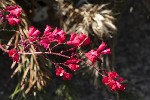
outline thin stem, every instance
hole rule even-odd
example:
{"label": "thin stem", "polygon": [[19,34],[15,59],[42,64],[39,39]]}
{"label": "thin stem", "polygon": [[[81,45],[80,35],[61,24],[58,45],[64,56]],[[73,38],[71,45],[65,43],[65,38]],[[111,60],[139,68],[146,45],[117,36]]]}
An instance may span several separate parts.
{"label": "thin stem", "polygon": [[119,97],[119,93],[117,91],[116,96],[116,100],[120,100]]}
{"label": "thin stem", "polygon": [[51,51],[56,47],[59,45],[61,45],[61,43],[59,43],[55,45],[51,48],[50,47],[50,51]]}
{"label": "thin stem", "polygon": [[3,31],[12,32],[21,33],[18,31],[14,30],[2,29],[1,28],[0,32]]}
{"label": "thin stem", "polygon": [[90,64],[91,63],[85,62],[82,58],[81,61],[82,61],[89,66],[92,66],[101,76],[105,76],[100,72],[102,72],[104,71],[100,69],[95,66]]}
{"label": "thin stem", "polygon": [[0,50],[1,48],[4,52],[8,52],[10,51],[2,47],[1,43],[0,45]]}
{"label": "thin stem", "polygon": [[[55,55],[63,57],[70,59],[70,57],[59,53],[47,52],[34,52],[34,54],[47,54]],[[33,54],[33,53],[28,52],[30,53],[26,52],[17,52],[20,54],[29,55]]]}

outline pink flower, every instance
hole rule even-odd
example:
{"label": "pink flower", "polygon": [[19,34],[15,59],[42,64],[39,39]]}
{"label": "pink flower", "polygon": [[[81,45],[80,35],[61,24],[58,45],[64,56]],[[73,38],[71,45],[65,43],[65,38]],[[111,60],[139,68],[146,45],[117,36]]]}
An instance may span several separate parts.
{"label": "pink flower", "polygon": [[72,58],[68,60],[64,63],[69,64],[77,64],[79,61],[80,60],[76,58]]}
{"label": "pink flower", "polygon": [[107,73],[108,77],[109,77],[113,79],[118,77],[119,75],[115,72],[109,72]]}
{"label": "pink flower", "polygon": [[110,48],[104,50],[100,53],[103,54],[111,54],[111,52]]}
{"label": "pink flower", "polygon": [[104,76],[102,80],[102,82],[106,85],[108,85],[113,79],[109,77],[105,76]]}
{"label": "pink flower", "polygon": [[109,88],[111,88],[111,90],[116,91],[124,91],[125,89],[125,85],[123,85],[118,82],[113,80],[114,81],[111,81],[108,85]]}
{"label": "pink flower", "polygon": [[81,66],[77,65],[79,61],[80,60],[76,58],[72,58],[68,60],[64,63],[68,64],[68,66],[71,70],[75,71],[79,69],[80,67]]}
{"label": "pink flower", "polygon": [[87,45],[91,42],[89,37],[82,33],[80,33],[79,36],[80,41],[82,42],[81,45],[82,46],[83,46]]}
{"label": "pink flower", "polygon": [[10,58],[11,56],[14,62],[18,62],[19,60],[19,55],[17,50],[15,49],[11,49],[11,51],[10,49],[8,53]]}
{"label": "pink flower", "polygon": [[80,43],[80,41],[79,37],[76,33],[72,33],[70,37],[70,40],[68,41],[67,42],[68,45],[72,45],[78,47]]}
{"label": "pink flower", "polygon": [[22,11],[22,9],[17,6],[7,6],[6,8],[6,12],[7,10],[9,12],[9,16],[8,14],[7,17],[8,21],[11,26],[16,25],[20,23],[20,15]]}
{"label": "pink flower", "polygon": [[41,45],[46,49],[48,49],[50,45],[50,42],[54,41],[54,38],[52,32],[51,33],[52,28],[48,25],[46,25],[46,27],[44,31],[44,33],[40,41],[40,45]]}
{"label": "pink flower", "polygon": [[120,83],[124,81],[124,79],[122,77],[118,78],[120,76],[115,72],[108,72],[107,75],[109,76],[103,76],[102,82],[110,88],[112,89],[110,90],[117,91],[124,91],[125,89],[125,85]]}
{"label": "pink flower", "polygon": [[20,23],[20,19],[13,16],[9,16],[7,17],[9,24],[9,25],[14,26],[12,25],[16,25]]}
{"label": "pink flower", "polygon": [[68,66],[71,70],[75,71],[79,69],[81,67],[79,65],[75,64],[69,64]]}
{"label": "pink flower", "polygon": [[54,41],[58,42],[59,43],[65,42],[64,41],[66,38],[65,34],[66,34],[64,31],[57,28],[54,28],[56,29],[52,32],[54,39]]}
{"label": "pink flower", "polygon": [[111,54],[110,48],[106,49],[105,49],[107,45],[106,43],[102,41],[101,45],[98,47],[97,51],[99,55],[102,54]]}
{"label": "pink flower", "polygon": [[65,72],[63,68],[61,67],[60,67],[56,69],[56,75],[59,76],[63,76],[64,72]]}
{"label": "pink flower", "polygon": [[16,18],[20,17],[21,11],[22,13],[22,8],[20,8],[17,6],[7,6],[6,9],[10,14],[11,15],[18,17]]}
{"label": "pink flower", "polygon": [[40,33],[40,31],[32,26],[29,28],[28,35],[30,37],[34,37],[32,36],[37,37],[38,37]]}
{"label": "pink flower", "polygon": [[82,33],[78,34],[74,33],[71,33],[71,35],[70,39],[67,43],[68,45],[72,45],[77,47],[80,46],[84,46],[90,43],[90,38],[85,35]]}
{"label": "pink flower", "polygon": [[98,47],[97,52],[101,52],[102,51],[106,48],[107,44],[103,41],[102,41],[101,45]]}
{"label": "pink flower", "polygon": [[85,54],[86,58],[90,60],[92,63],[93,64],[94,64],[96,60],[97,60],[99,55],[98,55],[97,51],[93,50],[89,51],[89,52]]}
{"label": "pink flower", "polygon": [[49,36],[47,35],[52,34],[52,32],[49,32],[53,29],[48,25],[46,25],[46,27],[44,31],[44,36]]}
{"label": "pink flower", "polygon": [[32,26],[29,28],[28,34],[30,42],[35,42],[33,41],[37,40],[38,35],[39,37],[40,31]]}
{"label": "pink flower", "polygon": [[50,45],[50,40],[49,42],[48,38],[44,38],[46,39],[42,39],[40,42],[40,46],[41,45],[46,49],[48,49]]}
{"label": "pink flower", "polygon": [[71,80],[72,78],[72,74],[70,73],[64,72],[63,77],[64,80]]}

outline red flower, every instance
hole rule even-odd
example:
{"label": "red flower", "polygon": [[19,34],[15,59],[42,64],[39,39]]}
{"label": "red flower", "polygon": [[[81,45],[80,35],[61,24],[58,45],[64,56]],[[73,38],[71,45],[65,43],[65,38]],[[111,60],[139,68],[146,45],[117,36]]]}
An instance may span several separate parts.
{"label": "red flower", "polygon": [[110,48],[104,50],[100,53],[103,54],[111,54]]}
{"label": "red flower", "polygon": [[101,45],[98,47],[97,51],[99,55],[102,54],[111,54],[110,48],[106,49],[105,49],[107,45],[106,43],[102,41]]}
{"label": "red flower", "polygon": [[54,28],[56,29],[52,32],[54,39],[54,41],[58,42],[59,43],[65,42],[64,41],[66,38],[65,34],[66,34],[64,31],[57,28]]}
{"label": "red flower", "polygon": [[85,54],[85,55],[87,58],[88,59],[93,63],[91,64],[94,64],[96,60],[97,60],[99,55],[98,55],[97,51],[92,50]]}
{"label": "red flower", "polygon": [[50,45],[50,40],[49,42],[48,38],[44,38],[46,39],[42,39],[40,42],[40,46],[41,45],[46,49],[48,49]]}
{"label": "red flower", "polygon": [[20,23],[20,19],[15,17],[16,16],[9,16],[7,17],[9,24],[9,25],[14,26],[12,25],[16,25]]}
{"label": "red flower", "polygon": [[30,42],[32,42],[36,40],[40,33],[40,31],[32,26],[29,28],[28,34]]}
{"label": "red flower", "polygon": [[83,46],[87,45],[91,42],[89,37],[82,33],[80,33],[79,36],[80,41],[82,42],[81,45],[82,46]]}
{"label": "red flower", "polygon": [[22,13],[22,8],[20,8],[17,6],[7,6],[6,9],[10,14],[11,15],[18,17],[16,18],[20,17],[21,11]]}
{"label": "red flower", "polygon": [[75,71],[79,69],[81,67],[79,65],[75,64],[69,64],[68,66],[71,70]]}
{"label": "red flower", "polygon": [[10,58],[11,56],[14,62],[18,62],[19,60],[19,55],[17,50],[15,49],[11,49],[11,51],[10,49],[8,53]]}
{"label": "red flower", "polygon": [[68,60],[64,63],[69,64],[77,64],[79,61],[80,60],[76,58],[72,58]]}
{"label": "red flower", "polygon": [[82,33],[78,34],[74,33],[71,33],[71,35],[70,39],[67,43],[68,45],[72,45],[77,47],[81,45],[82,46],[84,46],[90,43],[90,38],[85,35]]}
{"label": "red flower", "polygon": [[70,73],[64,72],[63,77],[64,80],[71,80],[72,78],[72,74]]}
{"label": "red flower", "polygon": [[109,77],[113,79],[119,77],[119,75],[115,72],[109,72],[107,73],[108,77]]}
{"label": "red flower", "polygon": [[121,90],[119,91],[124,91],[125,89],[125,85],[120,83],[124,81],[124,79],[120,77],[121,78],[117,78],[120,76],[115,72],[108,72],[107,75],[109,76],[104,76],[102,80],[102,82],[110,88],[112,89],[110,90],[116,91]]}
{"label": "red flower", "polygon": [[56,75],[59,76],[63,76],[64,72],[65,72],[63,68],[61,67],[60,67],[56,69]]}
{"label": "red flower", "polygon": [[103,41],[102,41],[101,45],[98,47],[97,52],[101,52],[102,51],[106,48],[107,44]]}
{"label": "red flower", "polygon": [[79,36],[75,33],[71,33],[70,39],[67,43],[68,45],[72,45],[78,47],[80,43],[80,41]]}
{"label": "red flower", "polygon": [[102,54],[111,54],[110,48],[106,49],[104,48],[107,46],[105,42],[104,44],[103,40],[102,43],[95,52],[95,50],[92,50],[85,54],[85,55],[92,63],[93,65],[97,59],[98,61],[98,57]]}
{"label": "red flower", "polygon": [[48,49],[50,45],[50,42],[54,41],[54,38],[52,32],[49,32],[53,29],[48,25],[46,25],[46,27],[44,31],[43,37],[41,38],[40,43],[45,49]]}
{"label": "red flower", "polygon": [[49,31],[53,30],[52,29],[49,25],[46,25],[46,27],[44,31],[44,36],[51,34],[53,33]]}
{"label": "red flower", "polygon": [[108,85],[113,79],[109,77],[105,76],[104,76],[102,80],[102,82],[106,85]]}
{"label": "red flower", "polygon": [[22,11],[22,9],[17,6],[7,6],[6,8],[6,12],[7,10],[9,12],[9,16],[8,14],[7,17],[8,21],[11,26],[16,25],[20,23],[20,15]]}
{"label": "red flower", "polygon": [[80,67],[81,66],[77,65],[79,61],[80,60],[76,58],[72,58],[68,60],[64,63],[68,64],[68,66],[71,70],[75,71],[79,69]]}
{"label": "red flower", "polygon": [[33,37],[38,37],[40,33],[40,31],[32,26],[29,28],[28,35],[30,37],[35,36]]}

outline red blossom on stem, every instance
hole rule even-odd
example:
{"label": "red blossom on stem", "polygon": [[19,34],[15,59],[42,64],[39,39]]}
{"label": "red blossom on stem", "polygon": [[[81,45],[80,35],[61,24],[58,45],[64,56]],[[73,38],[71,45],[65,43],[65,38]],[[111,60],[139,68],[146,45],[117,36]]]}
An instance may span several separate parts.
{"label": "red blossom on stem", "polygon": [[64,72],[63,77],[64,80],[71,80],[72,78],[72,74],[70,73]]}
{"label": "red blossom on stem", "polygon": [[75,71],[79,69],[81,67],[79,65],[75,64],[69,64],[68,66],[71,70]]}
{"label": "red blossom on stem", "polygon": [[8,18],[9,25],[14,26],[12,25],[16,25],[20,23],[20,17],[22,10],[22,8],[20,8],[17,6],[8,6],[4,9],[8,12],[10,13],[7,15],[6,16],[7,20]]}
{"label": "red blossom on stem", "polygon": [[92,63],[93,64],[97,61],[99,56],[102,54],[111,54],[110,48],[106,49],[105,49],[107,45],[106,43],[102,41],[102,43],[98,48],[97,50],[92,50],[86,53],[85,54],[86,58],[90,60]]}
{"label": "red blossom on stem", "polygon": [[101,44],[98,48],[97,51],[99,55],[102,54],[111,54],[110,48],[104,49],[108,46],[107,45],[103,40]]}
{"label": "red blossom on stem", "polygon": [[[24,49],[23,51],[14,49],[9,50],[9,51],[3,48],[1,44],[0,45],[0,50],[1,48],[4,52],[8,52],[10,58],[11,56],[14,62],[18,62],[19,60],[19,54],[34,54],[28,51],[28,49],[32,46],[30,45],[34,45],[34,48],[39,46],[40,45],[44,47],[46,51],[41,52],[37,50],[33,53],[36,54],[44,54],[55,55],[66,59],[68,59],[63,62],[60,63],[56,61],[57,62],[52,62],[54,61],[50,60],[57,68],[56,67],[55,73],[56,71],[56,76],[62,76],[63,78],[63,80],[71,80],[73,75],[70,73],[66,72],[63,68],[65,66],[67,66],[71,71],[75,71],[79,70],[80,67],[79,64],[80,61],[85,61],[81,58],[79,59],[77,55],[78,53],[76,49],[80,46],[84,46],[89,44],[90,42],[90,38],[84,34],[82,33],[79,34],[75,33],[71,33],[70,40],[66,42],[65,43],[66,38],[65,34],[66,34],[64,31],[57,28],[54,29],[54,30],[49,26],[47,25],[44,31],[43,37],[42,35],[40,38],[40,31],[32,26],[29,29],[28,33],[28,37],[25,41],[25,39],[23,36],[20,43],[19,41],[18,46],[21,42],[21,45],[19,45],[24,47]],[[85,57],[93,63],[90,65],[98,71],[99,74],[103,76],[102,82],[114,91],[124,91],[125,87],[125,85],[121,83],[125,80],[121,77],[115,72],[107,72],[106,75],[103,75],[103,70],[99,69],[93,65],[99,58],[101,54],[111,54],[111,52],[110,48],[105,48],[108,46],[107,45],[103,40],[99,47],[95,50],[93,49],[86,53],[85,52]],[[10,25],[15,25],[19,23],[20,21],[19,17],[21,13],[22,9],[18,8],[17,6],[13,8],[13,7],[10,6],[5,9],[7,9],[9,13],[10,12],[7,18]],[[64,46],[68,45],[66,46],[70,45],[69,48],[69,49],[62,50],[59,52],[54,52],[55,48],[63,44]],[[50,46],[52,42],[56,42],[53,47],[50,47]],[[1,12],[0,13],[0,17],[3,16]],[[88,65],[89,65],[87,62],[84,62]],[[35,42],[33,43],[28,43],[30,42]],[[59,66],[64,66],[62,67],[58,67]]]}
{"label": "red blossom on stem", "polygon": [[77,47],[80,46],[84,46],[90,43],[90,38],[85,35],[82,33],[79,34],[75,33],[71,33],[70,39],[67,43],[68,45],[72,45]]}
{"label": "red blossom on stem", "polygon": [[102,51],[106,48],[107,44],[103,41],[102,41],[101,45],[98,47],[97,52],[101,52]]}
{"label": "red blossom on stem", "polygon": [[11,51],[10,49],[8,53],[10,58],[11,56],[14,62],[18,62],[19,60],[19,55],[17,50],[15,49],[11,49]]}
{"label": "red blossom on stem", "polygon": [[40,45],[42,45],[47,51],[48,47],[49,49],[50,43],[51,42],[55,39],[53,39],[52,31],[51,33],[52,28],[48,25],[46,25],[46,27],[44,31],[44,33],[40,41]]}
{"label": "red blossom on stem", "polygon": [[47,50],[49,48],[50,44],[50,42],[48,38],[45,38],[40,41],[40,45],[41,45]]}
{"label": "red blossom on stem", "polygon": [[59,76],[63,76],[63,75],[65,71],[62,67],[60,67],[56,69],[56,75]]}
{"label": "red blossom on stem", "polygon": [[64,63],[69,64],[76,64],[80,61],[79,60],[78,58],[72,58],[68,60]]}
{"label": "red blossom on stem", "polygon": [[125,89],[125,85],[120,83],[124,81],[125,80],[121,77],[119,77],[119,75],[115,72],[108,72],[107,75],[109,76],[103,76],[102,82],[110,88],[112,89],[110,90],[117,91],[124,91]]}
{"label": "red blossom on stem", "polygon": [[6,9],[10,14],[8,15],[13,15],[17,17],[18,18],[19,18],[22,11],[22,8],[20,8],[17,6],[7,6]]}
{"label": "red blossom on stem", "polygon": [[63,76],[63,80],[71,80],[72,78],[72,74],[70,73],[65,72],[65,71],[62,67],[58,67],[56,70],[56,75],[59,76]]}
{"label": "red blossom on stem", "polygon": [[54,31],[53,30],[52,34],[54,38],[54,42],[55,41],[59,43],[63,43],[66,38],[65,34],[67,34],[62,30],[60,30],[60,29],[56,27]]}
{"label": "red blossom on stem", "polygon": [[54,28],[52,28],[48,25],[46,25],[46,27],[44,31],[44,36],[48,36],[48,35],[53,33],[51,32],[50,31]]}
{"label": "red blossom on stem", "polygon": [[64,42],[66,38],[65,34],[66,34],[64,31],[57,28],[54,28],[56,29],[52,32],[51,33],[52,28],[51,27],[47,25],[44,32],[43,37],[41,39],[40,44],[46,49],[48,49],[50,45],[51,42],[55,42],[62,43]]}
{"label": "red blossom on stem", "polygon": [[16,25],[20,23],[20,19],[16,17],[12,16],[8,16],[7,18],[9,23],[9,25],[14,26],[12,25]]}
{"label": "red blossom on stem", "polygon": [[79,69],[81,67],[78,65],[79,59],[75,58],[72,58],[68,60],[64,63],[68,64],[68,66],[71,70],[75,71]]}
{"label": "red blossom on stem", "polygon": [[107,72],[108,77],[112,78],[113,79],[117,78],[118,77],[120,76],[115,72]]}
{"label": "red blossom on stem", "polygon": [[89,52],[85,54],[86,58],[92,62],[93,65],[98,58],[98,54],[97,51],[93,50],[89,51]]}
{"label": "red blossom on stem", "polygon": [[40,33],[40,31],[32,26],[29,28],[28,34],[30,42],[33,42],[37,40]]}

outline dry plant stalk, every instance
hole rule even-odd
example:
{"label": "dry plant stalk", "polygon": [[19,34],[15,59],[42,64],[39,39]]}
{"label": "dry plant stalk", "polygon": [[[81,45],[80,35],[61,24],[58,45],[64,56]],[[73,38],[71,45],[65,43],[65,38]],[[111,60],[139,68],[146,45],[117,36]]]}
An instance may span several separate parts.
{"label": "dry plant stalk", "polygon": [[61,19],[61,24],[65,31],[67,31],[69,33],[73,31],[74,32],[82,32],[89,35],[90,34],[94,33],[95,34],[102,40],[107,37],[110,38],[111,38],[114,33],[115,33],[116,29],[115,25],[112,23],[116,20],[115,19],[112,15],[113,14],[111,10],[109,10],[106,8],[107,4],[97,5],[99,4],[85,4],[82,6],[78,8],[73,7],[71,4],[69,4],[61,2],[58,1],[60,6],[59,12],[60,12],[62,16]]}
{"label": "dry plant stalk", "polygon": [[[33,53],[35,50],[33,46],[32,45],[30,50],[29,51],[33,54],[31,55],[21,55],[19,63],[13,62],[11,68],[14,69],[15,69],[12,75],[10,76],[12,77],[17,73],[21,73],[19,77],[21,77],[22,78],[19,86],[21,90],[25,90],[26,95],[31,89],[40,90],[47,85],[47,80],[51,79],[50,78],[49,72],[44,63],[42,64],[44,65],[39,65],[38,61],[36,60],[41,57],[39,56],[38,56]],[[25,18],[27,18],[24,12],[22,12],[21,17],[21,23],[17,28],[14,35],[8,41],[7,45],[13,44],[17,45],[17,44],[20,40],[22,36],[27,37],[28,37],[28,35],[29,21]],[[14,0],[8,0],[6,1],[4,0],[0,2],[0,6],[5,7],[11,5],[17,5]],[[6,49],[9,49],[9,47],[6,47]],[[15,45],[14,47],[16,47]],[[11,33],[11,30],[10,31]]]}

